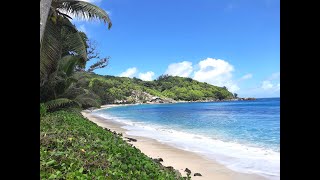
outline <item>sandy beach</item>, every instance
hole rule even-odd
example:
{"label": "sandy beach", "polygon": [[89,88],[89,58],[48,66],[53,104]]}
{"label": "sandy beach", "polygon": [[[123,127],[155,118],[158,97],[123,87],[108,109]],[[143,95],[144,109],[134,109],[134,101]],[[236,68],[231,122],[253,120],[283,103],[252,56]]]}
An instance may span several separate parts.
{"label": "sandy beach", "polygon": [[[138,142],[129,142],[142,151],[146,156],[153,158],[162,158],[163,160],[162,164],[165,166],[171,166],[175,169],[179,170],[182,175],[186,175],[185,168],[191,169],[192,173],[192,179],[199,180],[214,180],[212,179],[221,180],[262,180],[267,178],[253,174],[246,174],[233,171],[218,163],[212,160],[207,159],[195,153],[179,149],[159,142],[153,139],[143,137],[135,136],[131,136],[126,133],[126,129],[121,128],[122,124],[103,118],[94,115],[88,110],[82,111],[83,116],[87,118],[91,121],[102,127],[112,129],[110,130],[115,131],[118,133],[122,133],[124,137],[134,138]],[[105,105],[101,108],[108,108],[113,107],[119,105]],[[201,173],[203,176],[193,176],[194,173]]]}

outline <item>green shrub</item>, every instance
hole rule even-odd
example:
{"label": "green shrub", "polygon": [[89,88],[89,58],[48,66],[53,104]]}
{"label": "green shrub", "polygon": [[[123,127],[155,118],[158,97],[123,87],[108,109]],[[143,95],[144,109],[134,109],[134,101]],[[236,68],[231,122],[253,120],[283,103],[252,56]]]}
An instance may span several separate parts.
{"label": "green shrub", "polygon": [[43,104],[45,103],[40,103],[40,117],[45,116],[47,111],[47,109],[45,105]]}
{"label": "green shrub", "polygon": [[79,112],[72,108],[72,111],[57,111],[53,113],[49,113],[45,116],[41,117],[40,128],[40,179],[138,179],[161,179],[165,180],[182,179],[184,178],[177,174],[172,170],[168,169],[155,162],[150,158],[145,155],[138,149],[132,146],[122,139],[120,134],[115,134],[98,126],[94,123],[84,118]]}

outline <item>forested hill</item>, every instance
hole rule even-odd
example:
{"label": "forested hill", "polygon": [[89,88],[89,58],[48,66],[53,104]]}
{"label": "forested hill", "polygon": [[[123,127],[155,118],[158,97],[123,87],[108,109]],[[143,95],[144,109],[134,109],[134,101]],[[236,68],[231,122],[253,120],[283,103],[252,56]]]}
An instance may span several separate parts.
{"label": "forested hill", "polygon": [[[225,88],[227,87],[219,87],[205,83],[199,82],[190,78],[186,78],[175,76],[162,75],[158,79],[151,81],[145,81],[135,78],[108,76],[96,75],[98,74],[83,72],[78,72],[73,75],[77,81],[74,89],[78,88],[90,90],[95,94],[99,96],[101,105],[102,104],[119,102],[132,103],[137,103],[137,101],[144,103],[149,96],[155,96],[166,100],[185,101],[194,101],[205,100],[210,101],[231,99],[235,96]],[[76,93],[76,90],[71,92]]]}

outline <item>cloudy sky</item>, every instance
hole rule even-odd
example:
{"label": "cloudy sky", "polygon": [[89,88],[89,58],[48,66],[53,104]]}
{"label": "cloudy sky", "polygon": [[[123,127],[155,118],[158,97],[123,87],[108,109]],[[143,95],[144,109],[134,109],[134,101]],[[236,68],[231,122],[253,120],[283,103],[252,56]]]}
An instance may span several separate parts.
{"label": "cloudy sky", "polygon": [[279,0],[187,0],[85,0],[95,4],[107,11],[113,23],[111,30],[107,30],[107,26],[98,21],[88,22],[78,19],[73,20],[77,27],[88,35],[90,39],[96,41],[102,56],[111,56],[109,64],[106,68],[94,71],[98,74],[134,77],[149,81],[153,80],[163,74],[167,74],[185,77],[190,77],[196,80],[219,86],[225,86],[231,91],[242,97],[280,97],[280,5]]}

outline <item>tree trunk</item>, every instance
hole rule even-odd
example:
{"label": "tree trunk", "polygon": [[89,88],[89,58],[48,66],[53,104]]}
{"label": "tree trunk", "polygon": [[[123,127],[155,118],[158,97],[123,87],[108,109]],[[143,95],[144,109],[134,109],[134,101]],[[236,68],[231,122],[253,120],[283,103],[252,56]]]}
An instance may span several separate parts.
{"label": "tree trunk", "polygon": [[44,33],[44,32],[46,24],[46,23],[50,9],[52,1],[53,0],[41,0],[40,3],[40,44]]}

